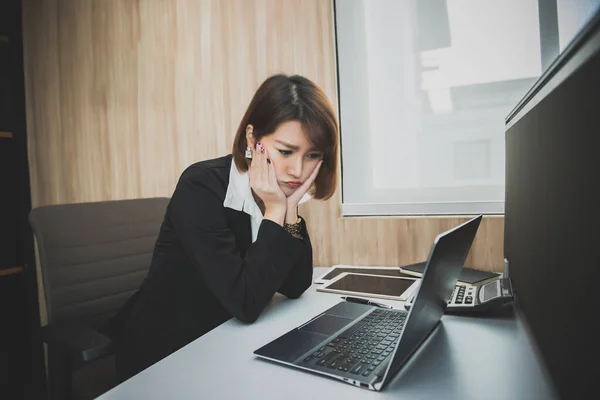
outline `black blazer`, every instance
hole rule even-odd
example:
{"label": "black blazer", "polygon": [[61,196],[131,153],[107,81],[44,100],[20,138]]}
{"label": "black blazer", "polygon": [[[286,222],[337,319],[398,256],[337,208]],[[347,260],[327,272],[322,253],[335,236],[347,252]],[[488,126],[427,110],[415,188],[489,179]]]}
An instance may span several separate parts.
{"label": "black blazer", "polygon": [[233,317],[248,323],[255,321],[277,291],[291,298],[298,298],[312,283],[312,249],[304,222],[302,228],[303,241],[293,237],[279,225],[269,220],[262,220],[256,241],[252,244],[250,215],[223,206],[228,185],[232,156],[228,156],[197,163],[187,168],[181,176],[169,204],[156,244],[148,274],[139,290],[113,320],[113,327],[116,337],[116,361],[119,378],[125,380]]}

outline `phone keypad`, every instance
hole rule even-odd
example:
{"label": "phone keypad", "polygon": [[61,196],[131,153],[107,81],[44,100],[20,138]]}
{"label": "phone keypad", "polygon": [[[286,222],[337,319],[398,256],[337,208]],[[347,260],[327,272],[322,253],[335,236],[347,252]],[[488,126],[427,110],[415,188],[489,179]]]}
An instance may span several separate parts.
{"label": "phone keypad", "polygon": [[448,303],[454,305],[460,305],[469,306],[474,304],[474,299],[475,287],[468,287],[464,285],[456,285],[449,299]]}

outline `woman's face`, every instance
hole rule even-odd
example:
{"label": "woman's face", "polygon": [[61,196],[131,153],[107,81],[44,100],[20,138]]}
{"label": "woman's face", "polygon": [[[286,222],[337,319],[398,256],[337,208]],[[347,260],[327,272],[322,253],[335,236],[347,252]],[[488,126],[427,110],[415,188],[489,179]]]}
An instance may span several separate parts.
{"label": "woman's face", "polygon": [[278,183],[280,187],[287,197],[294,193],[299,186],[309,177],[323,156],[321,152],[313,148],[307,139],[302,129],[302,125],[297,121],[288,121],[283,123],[271,134],[262,137],[260,142],[266,149],[275,170]]}

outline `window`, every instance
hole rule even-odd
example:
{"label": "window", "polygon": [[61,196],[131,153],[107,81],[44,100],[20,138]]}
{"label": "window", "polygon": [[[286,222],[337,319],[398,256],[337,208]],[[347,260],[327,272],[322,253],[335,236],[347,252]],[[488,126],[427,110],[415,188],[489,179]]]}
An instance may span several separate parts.
{"label": "window", "polygon": [[[342,150],[342,211],[344,215],[418,215],[503,214],[504,198],[504,119],[542,73],[546,59],[553,60],[591,13],[598,2],[559,1],[552,9],[539,9],[537,0],[336,0],[335,5],[336,35]],[[555,39],[545,33],[559,31],[558,18],[567,25]]]}
{"label": "window", "polygon": [[558,31],[560,51],[562,52],[585,23],[598,11],[600,4],[600,0],[557,0]]}

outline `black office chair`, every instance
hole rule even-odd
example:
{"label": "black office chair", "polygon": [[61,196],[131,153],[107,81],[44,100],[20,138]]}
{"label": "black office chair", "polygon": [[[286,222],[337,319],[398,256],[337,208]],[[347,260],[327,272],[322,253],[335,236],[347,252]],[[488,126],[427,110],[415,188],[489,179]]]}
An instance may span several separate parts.
{"label": "black office chair", "polygon": [[[114,351],[107,323],[135,292],[145,277],[149,268],[154,247],[169,199],[165,198],[140,199],[84,203],[37,207],[30,212],[29,221],[37,241],[47,313],[47,325],[42,328],[42,336],[48,350],[48,390],[50,399],[70,399],[73,393],[72,373],[93,362],[102,363]],[[113,373],[111,385],[117,383]],[[101,393],[94,393],[89,396],[95,396]]]}

